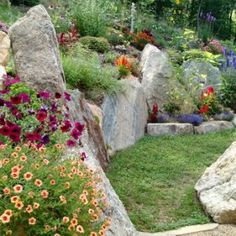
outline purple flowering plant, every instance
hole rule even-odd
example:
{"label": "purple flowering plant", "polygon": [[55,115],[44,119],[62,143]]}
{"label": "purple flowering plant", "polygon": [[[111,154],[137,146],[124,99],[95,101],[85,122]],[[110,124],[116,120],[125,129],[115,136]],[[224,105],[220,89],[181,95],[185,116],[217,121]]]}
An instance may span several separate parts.
{"label": "purple flowering plant", "polygon": [[69,94],[65,92],[64,94],[57,93],[53,94],[47,91],[36,91],[28,87],[25,83],[21,82],[19,76],[13,77],[6,75],[4,83],[5,89],[0,92],[0,141],[3,143],[23,143],[27,142],[37,144],[38,147],[49,144],[56,144],[60,140],[64,141],[69,147],[77,145],[84,129],[84,125],[78,122],[72,123],[69,118],[69,109],[66,103],[71,99]]}

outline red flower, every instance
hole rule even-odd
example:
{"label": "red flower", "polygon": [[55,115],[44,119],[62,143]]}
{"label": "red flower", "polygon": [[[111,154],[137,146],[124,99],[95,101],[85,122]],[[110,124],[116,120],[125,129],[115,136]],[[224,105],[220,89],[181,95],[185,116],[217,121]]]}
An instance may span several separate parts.
{"label": "red flower", "polygon": [[207,113],[209,110],[209,106],[208,105],[204,105],[199,109],[199,113],[204,114],[202,113]]}
{"label": "red flower", "polygon": [[84,128],[84,125],[79,122],[75,122],[75,127],[81,134]]}
{"label": "red flower", "polygon": [[26,133],[25,136],[28,141],[32,141],[32,142],[41,140],[41,138],[40,134],[36,133],[37,132],[33,132],[31,133]]}
{"label": "red flower", "polygon": [[70,147],[74,147],[76,144],[76,142],[72,140],[68,140],[67,142],[67,146]]}
{"label": "red flower", "polygon": [[43,110],[42,110],[38,111],[38,112],[36,116],[37,120],[41,122],[43,122],[47,117],[47,112]]}
{"label": "red flower", "polygon": [[14,97],[10,97],[10,100],[12,104],[16,105],[21,103],[22,102],[22,98],[20,96],[16,96]]}
{"label": "red flower", "polygon": [[0,130],[0,134],[4,136],[8,136],[10,133],[10,128],[7,126],[3,126]]}
{"label": "red flower", "polygon": [[62,132],[68,132],[71,128],[72,126],[70,121],[69,120],[65,120],[64,123],[64,124],[61,128]]}

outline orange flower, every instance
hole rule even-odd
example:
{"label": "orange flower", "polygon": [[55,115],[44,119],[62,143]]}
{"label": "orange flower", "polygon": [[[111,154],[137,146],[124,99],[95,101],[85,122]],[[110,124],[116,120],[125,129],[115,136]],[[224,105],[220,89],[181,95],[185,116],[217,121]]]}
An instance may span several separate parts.
{"label": "orange flower", "polygon": [[35,225],[36,223],[36,219],[33,217],[29,218],[28,221],[29,225]]}
{"label": "orange flower", "polygon": [[11,173],[19,173],[20,171],[20,167],[18,165],[11,168]]}
{"label": "orange flower", "polygon": [[17,186],[16,184],[13,188],[15,192],[15,193],[19,193],[22,192],[23,188],[23,186],[19,184]]}
{"label": "orange flower", "polygon": [[90,236],[97,236],[97,233],[96,232],[92,232],[91,231]]}
{"label": "orange flower", "polygon": [[4,214],[0,216],[0,219],[3,224],[9,223],[10,221],[10,216],[6,214]]}
{"label": "orange flower", "polygon": [[4,215],[5,214],[11,217],[13,215],[13,211],[9,209],[8,209],[4,211]]}
{"label": "orange flower", "polygon": [[33,208],[36,209],[38,209],[40,205],[39,203],[34,202],[33,204]]}
{"label": "orange flower", "polygon": [[67,202],[67,201],[65,197],[61,195],[60,197],[59,197],[61,202],[64,204],[68,203]]}
{"label": "orange flower", "polygon": [[11,177],[14,179],[18,179],[19,177],[19,173],[11,173]]}
{"label": "orange flower", "polygon": [[56,181],[54,179],[50,181],[51,186],[52,185],[55,185],[56,183]]}
{"label": "orange flower", "polygon": [[11,203],[15,203],[19,201],[20,200],[19,196],[12,196],[11,199]]}
{"label": "orange flower", "polygon": [[74,218],[72,219],[71,219],[70,223],[72,224],[70,225],[76,226],[78,224],[78,220]]}
{"label": "orange flower", "polygon": [[65,217],[67,216],[63,217],[62,222],[65,224],[69,222],[69,217]]}
{"label": "orange flower", "polygon": [[40,179],[36,179],[34,183],[37,187],[41,187],[43,183]]}
{"label": "orange flower", "polygon": [[20,158],[21,161],[27,161],[27,156],[24,154],[22,154]]}
{"label": "orange flower", "polygon": [[82,234],[83,232],[84,234],[84,228],[80,225],[79,224],[76,228],[76,231]]}
{"label": "orange flower", "polygon": [[16,146],[15,149],[18,153],[19,152],[22,150],[20,146]]}
{"label": "orange flower", "polygon": [[129,70],[130,70],[132,66],[129,62],[126,56],[125,55],[121,55],[120,57],[115,60],[115,65],[118,67],[122,67],[122,66]]}
{"label": "orange flower", "polygon": [[22,201],[17,201],[15,204],[15,208],[18,208],[16,209],[21,210],[22,209],[24,205]]}
{"label": "orange flower", "polygon": [[18,153],[17,152],[13,152],[11,155],[12,157],[17,158],[18,157]]}
{"label": "orange flower", "polygon": [[24,175],[24,179],[27,181],[31,180],[33,176],[34,175],[30,172],[26,172]]}
{"label": "orange flower", "polygon": [[65,183],[65,188],[68,189],[70,188],[70,183],[68,182]]}
{"label": "orange flower", "polygon": [[104,230],[100,230],[99,232],[99,236],[105,236],[105,231]]}
{"label": "orange flower", "polygon": [[10,188],[7,187],[3,189],[4,196],[5,195],[9,195],[11,192]]}
{"label": "orange flower", "polygon": [[48,197],[49,194],[47,190],[43,190],[42,192],[41,190],[41,195],[43,199],[49,198]]}
{"label": "orange flower", "polygon": [[29,205],[27,206],[25,211],[30,214],[31,213],[33,212],[33,209],[31,205]]}

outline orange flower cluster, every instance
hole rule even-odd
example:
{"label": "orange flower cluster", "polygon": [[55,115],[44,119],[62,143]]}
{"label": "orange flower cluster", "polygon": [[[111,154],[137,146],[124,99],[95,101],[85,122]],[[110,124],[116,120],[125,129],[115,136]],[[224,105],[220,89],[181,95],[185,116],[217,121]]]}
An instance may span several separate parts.
{"label": "orange flower cluster", "polygon": [[[101,220],[106,203],[106,195],[101,191],[96,188],[98,181],[93,170],[85,168],[82,160],[67,160],[56,162],[55,160],[59,153],[63,150],[64,146],[60,144],[47,148],[26,144],[21,147],[17,147],[13,148],[6,145],[0,145],[0,165],[4,168],[0,168],[0,188],[3,196],[0,208],[0,235],[4,235],[8,232],[17,232],[19,225],[21,223],[26,235],[37,235],[37,231],[48,233],[55,236],[84,234],[92,236],[104,236],[111,223],[110,219]],[[58,225],[58,219],[63,223]],[[28,225],[23,225],[26,221]]]}
{"label": "orange flower cluster", "polygon": [[115,60],[115,65],[118,67],[124,67],[128,70],[131,70],[132,65],[130,64],[126,56],[124,55],[122,55]]}

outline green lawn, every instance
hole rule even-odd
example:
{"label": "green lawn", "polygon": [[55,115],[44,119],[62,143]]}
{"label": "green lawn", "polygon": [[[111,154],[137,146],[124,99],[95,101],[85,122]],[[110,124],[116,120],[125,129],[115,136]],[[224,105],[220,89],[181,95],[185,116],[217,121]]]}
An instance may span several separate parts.
{"label": "green lawn", "polygon": [[194,189],[194,185],[206,168],[214,162],[236,138],[236,130],[218,133],[214,133],[205,135],[194,135],[171,137],[145,137],[132,147],[117,153],[112,159],[110,167],[107,174],[113,186],[127,209],[132,221],[138,230],[154,232],[168,230],[192,224],[198,224],[210,222],[210,219],[204,214],[198,201]]}

